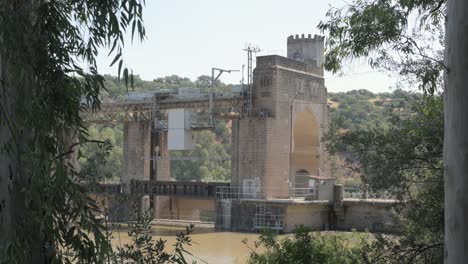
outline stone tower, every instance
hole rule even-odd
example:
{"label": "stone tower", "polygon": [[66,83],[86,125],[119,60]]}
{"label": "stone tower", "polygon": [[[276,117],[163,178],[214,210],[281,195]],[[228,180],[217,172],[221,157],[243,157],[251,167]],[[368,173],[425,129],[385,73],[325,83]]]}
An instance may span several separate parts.
{"label": "stone tower", "polygon": [[287,41],[288,47],[288,58],[275,55],[257,57],[257,64],[253,74],[253,114],[249,117],[244,117],[233,122],[232,139],[232,185],[246,192],[259,192],[264,199],[285,198],[290,197],[292,188],[297,186],[297,173],[319,176],[329,176],[328,158],[323,145],[320,140],[328,125],[327,91],[324,85],[324,80],[322,63],[323,59],[323,37],[319,36],[299,37],[290,36]]}
{"label": "stone tower", "polygon": [[291,59],[298,60],[309,64],[313,64],[318,67],[322,66],[324,58],[324,39],[322,36],[314,35],[314,38],[310,33],[306,38],[303,33],[302,36],[296,35],[295,37],[291,35],[287,40],[287,57]]}

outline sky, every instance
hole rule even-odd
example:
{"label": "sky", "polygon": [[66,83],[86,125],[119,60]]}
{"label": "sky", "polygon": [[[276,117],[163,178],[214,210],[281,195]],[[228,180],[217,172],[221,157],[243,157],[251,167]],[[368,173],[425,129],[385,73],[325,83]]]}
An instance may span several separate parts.
{"label": "sky", "polygon": [[[194,80],[201,75],[210,75],[212,67],[240,70],[247,61],[246,54],[243,50],[249,43],[259,47],[262,51],[257,55],[270,54],[286,55],[286,40],[289,35],[302,34],[320,34],[317,26],[320,21],[326,19],[325,15],[330,6],[339,7],[344,5],[344,0],[187,0],[146,0],[146,7],[143,12],[147,36],[145,42],[128,42],[124,50],[125,65],[145,80],[149,80],[174,74]],[[366,65],[364,60],[349,64],[342,77],[326,72],[325,83],[329,92],[338,92],[356,89],[365,89],[375,92],[384,92],[391,91],[395,85],[395,79],[372,69]],[[101,52],[98,62],[100,72],[117,76],[117,67],[108,67],[111,61],[106,52]],[[224,74],[220,80],[226,83],[240,83],[242,73],[238,73]]]}

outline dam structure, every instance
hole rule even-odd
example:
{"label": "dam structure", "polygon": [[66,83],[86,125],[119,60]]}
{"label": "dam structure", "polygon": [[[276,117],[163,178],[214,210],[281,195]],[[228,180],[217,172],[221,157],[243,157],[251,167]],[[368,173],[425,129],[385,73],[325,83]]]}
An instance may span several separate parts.
{"label": "dam structure", "polygon": [[[152,207],[155,218],[182,219],[180,212],[184,212],[187,220],[201,220],[203,212],[210,211],[216,230],[255,232],[266,227],[289,233],[300,224],[316,230],[332,229],[343,230],[354,229],[387,232],[394,231],[398,225],[393,218],[392,205],[394,201],[369,199],[364,195],[358,199],[346,199],[343,194],[346,187],[336,184],[330,169],[330,160],[322,139],[329,127],[329,113],[323,66],[324,52],[324,40],[322,36],[301,34],[287,37],[287,57],[275,55],[257,56],[255,69],[251,64],[251,53],[249,56],[248,83],[241,86],[234,86],[230,94],[203,93],[193,88],[130,95],[126,101],[103,104],[100,113],[84,116],[88,123],[124,123],[124,159],[121,186],[102,186],[102,193],[108,193],[109,211],[130,207],[130,203],[111,201],[118,195],[136,195],[137,211],[141,212]],[[171,181],[170,162],[170,150],[193,149],[193,131],[213,128],[213,123],[218,119],[227,119],[232,121],[231,156],[231,183],[180,182]],[[207,122],[199,122],[203,113],[208,115]],[[136,217],[130,213],[127,218]]]}

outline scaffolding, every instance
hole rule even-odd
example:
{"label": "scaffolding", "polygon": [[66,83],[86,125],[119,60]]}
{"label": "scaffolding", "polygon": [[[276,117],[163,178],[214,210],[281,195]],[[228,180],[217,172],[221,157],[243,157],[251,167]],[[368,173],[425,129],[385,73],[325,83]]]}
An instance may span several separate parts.
{"label": "scaffolding", "polygon": [[218,231],[237,231],[258,232],[264,229],[270,229],[278,231],[282,231],[284,228],[284,220],[286,207],[267,200],[237,199],[221,199],[216,201],[216,218],[215,226]]}
{"label": "scaffolding", "polygon": [[216,198],[221,200],[226,199],[267,199],[267,193],[268,195],[268,199],[299,199],[316,200],[318,196],[318,186],[314,181],[314,185],[310,187],[300,188],[290,188],[289,193],[290,191],[289,197],[285,198],[282,194],[282,189],[278,188],[239,187],[221,186],[216,187]]}
{"label": "scaffolding", "polygon": [[284,229],[284,214],[275,214],[271,207],[267,207],[264,202],[262,203],[256,204],[256,210],[254,224],[254,229],[257,231],[261,230],[266,228],[274,230],[281,231]]}
{"label": "scaffolding", "polygon": [[244,112],[247,113],[247,116],[252,116],[253,114],[253,55],[261,50],[257,47],[255,47],[251,44],[250,44],[243,50],[247,52],[247,82],[246,89],[244,89],[245,93],[244,102]]}
{"label": "scaffolding", "polygon": [[261,188],[257,187],[253,188],[249,186],[240,187],[220,186],[216,188],[216,221],[215,225],[218,231],[239,231],[258,232],[265,228],[275,230],[280,232],[284,230],[285,226],[285,220],[286,208],[291,202],[295,202],[299,200],[305,201],[308,195],[312,195],[312,201],[315,197],[316,190],[313,188],[291,188],[291,195],[287,198],[273,198],[266,199],[265,193],[274,195],[276,190],[279,197],[282,195],[280,188]]}

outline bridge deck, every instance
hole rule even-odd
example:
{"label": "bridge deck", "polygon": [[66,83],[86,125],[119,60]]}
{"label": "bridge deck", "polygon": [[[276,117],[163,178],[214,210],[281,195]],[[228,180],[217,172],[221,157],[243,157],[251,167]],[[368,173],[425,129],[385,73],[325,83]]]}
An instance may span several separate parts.
{"label": "bridge deck", "polygon": [[[231,183],[221,182],[191,182],[169,181],[142,181],[132,180],[130,184],[130,193],[133,194],[146,195],[180,197],[185,197],[207,199],[216,199],[216,191],[217,187],[229,187]],[[90,187],[84,186],[89,192],[99,194],[121,194],[123,190],[123,186],[119,184],[101,184],[92,188]]]}
{"label": "bridge deck", "polygon": [[[114,102],[102,103],[101,108],[99,112],[103,113],[130,112],[148,112],[153,110],[153,102],[148,100],[141,101],[134,101]],[[206,110],[209,106],[208,98],[199,97],[195,98],[188,98],[184,99],[178,98],[170,98],[158,101],[158,106],[160,110],[174,109],[181,108],[195,108],[193,109],[206,108]],[[214,107],[220,107],[220,108],[241,106],[242,101],[242,97],[236,96],[225,96],[221,97],[217,97],[214,101]]]}
{"label": "bridge deck", "polygon": [[[109,123],[115,124],[123,121],[150,120],[154,105],[152,100],[143,100],[141,101],[135,101],[113,102],[102,103],[99,111],[94,113],[92,112],[83,112],[82,115],[85,121],[88,123],[104,124]],[[208,98],[200,97],[193,98],[168,98],[158,100],[157,106],[159,111],[166,111],[170,109],[177,109],[181,108],[188,109],[208,109],[209,105]],[[243,106],[243,98],[239,96],[219,96],[221,97],[216,97],[213,103],[214,113],[220,118],[232,118],[229,114],[232,109],[238,112],[240,112]]]}

